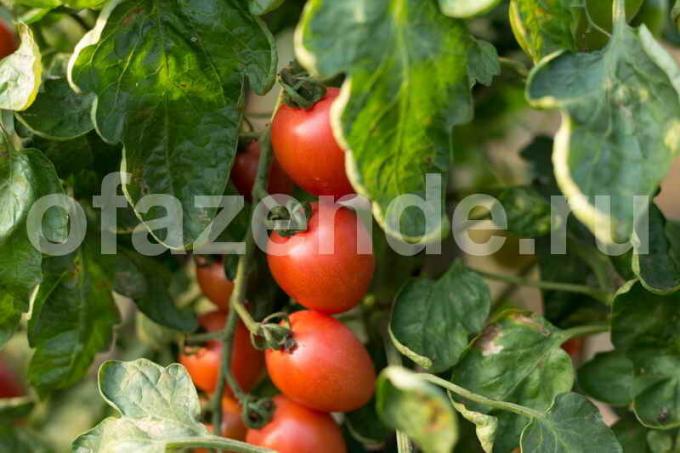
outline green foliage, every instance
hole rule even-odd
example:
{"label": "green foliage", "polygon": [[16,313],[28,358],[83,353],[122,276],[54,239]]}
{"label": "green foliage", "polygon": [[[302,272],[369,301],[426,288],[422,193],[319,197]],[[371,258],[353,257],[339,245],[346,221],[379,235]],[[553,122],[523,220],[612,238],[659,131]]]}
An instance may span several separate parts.
{"label": "green foliage", "polygon": [[649,227],[648,236],[649,250],[633,254],[632,267],[644,287],[651,292],[662,294],[670,294],[680,289],[680,224],[666,219],[656,205],[651,205],[649,212]]}
{"label": "green foliage", "polygon": [[500,0],[438,0],[443,13],[451,17],[460,18],[467,18],[486,13],[492,9],[500,3]]}
{"label": "green foliage", "polygon": [[598,354],[578,370],[578,385],[588,395],[600,401],[617,406],[626,406],[631,405],[634,391],[633,365],[626,355],[619,351],[611,351]]}

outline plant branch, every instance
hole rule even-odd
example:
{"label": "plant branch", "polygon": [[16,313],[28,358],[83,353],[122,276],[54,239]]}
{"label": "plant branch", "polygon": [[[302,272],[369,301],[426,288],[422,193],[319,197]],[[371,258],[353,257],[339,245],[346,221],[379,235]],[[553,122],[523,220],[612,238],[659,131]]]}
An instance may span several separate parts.
{"label": "plant branch", "polygon": [[590,325],[579,326],[568,329],[562,331],[561,334],[565,339],[564,341],[575,338],[592,335],[600,333],[609,332],[610,328],[609,324],[596,324]]}
{"label": "plant branch", "polygon": [[439,386],[467,400],[486,406],[511,412],[521,416],[537,419],[544,417],[544,413],[530,408],[509,402],[494,400],[475,393],[457,385],[431,374],[425,373],[420,373],[419,376],[431,383]]}
{"label": "plant branch", "polygon": [[243,442],[216,436],[210,436],[206,437],[193,437],[175,439],[166,444],[166,450],[172,451],[181,449],[198,448],[210,448],[237,453],[275,453],[274,451],[266,448],[251,445]]}

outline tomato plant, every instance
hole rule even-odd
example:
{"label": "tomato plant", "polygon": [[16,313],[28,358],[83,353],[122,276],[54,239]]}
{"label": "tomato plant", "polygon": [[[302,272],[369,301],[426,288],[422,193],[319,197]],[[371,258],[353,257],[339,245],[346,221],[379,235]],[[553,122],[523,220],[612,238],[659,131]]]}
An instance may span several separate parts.
{"label": "tomato plant", "polygon": [[38,452],[161,451],[473,453],[672,453],[680,445],[680,210],[677,185],[680,138],[680,0],[87,0],[0,0],[0,451]]}

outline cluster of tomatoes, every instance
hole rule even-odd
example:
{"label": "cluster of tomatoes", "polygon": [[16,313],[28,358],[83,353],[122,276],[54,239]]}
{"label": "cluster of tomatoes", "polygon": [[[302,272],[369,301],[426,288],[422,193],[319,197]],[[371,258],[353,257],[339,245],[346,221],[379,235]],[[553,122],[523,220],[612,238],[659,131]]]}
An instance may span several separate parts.
{"label": "cluster of tomatoes", "polygon": [[[373,254],[362,254],[357,251],[358,241],[367,240],[369,234],[354,211],[343,207],[330,216],[321,216],[319,204],[312,202],[306,230],[290,234],[271,233],[267,250],[277,247],[277,253],[268,253],[267,260],[271,274],[283,291],[306,309],[290,314],[284,324],[291,332],[290,346],[260,352],[251,345],[247,329],[240,323],[235,332],[230,370],[244,391],[250,391],[261,377],[263,364],[271,381],[281,393],[273,399],[275,407],[271,421],[260,429],[246,429],[239,418],[240,408],[230,391],[224,401],[223,435],[285,453],[326,452],[331,453],[347,451],[342,432],[329,413],[354,411],[368,403],[374,394],[375,369],[367,350],[350,329],[331,316],[354,308],[366,293],[371,281],[375,264]],[[313,195],[328,195],[337,198],[354,193],[345,173],[344,152],[333,138],[330,122],[330,106],[340,93],[334,88],[329,88],[322,99],[308,109],[285,105],[280,107],[272,123],[272,143],[275,159],[269,177],[269,193],[291,193],[294,183]],[[203,293],[220,309],[199,317],[200,325],[209,332],[223,329],[233,284],[226,277],[221,263],[213,262],[197,267],[197,279]],[[210,394],[217,388],[222,344],[216,341],[209,341],[195,352],[181,354],[180,361],[187,369],[197,387]],[[253,185],[260,152],[257,142],[253,142],[237,155],[231,180],[241,193],[249,195]],[[333,243],[333,251],[321,253],[320,245]]]}

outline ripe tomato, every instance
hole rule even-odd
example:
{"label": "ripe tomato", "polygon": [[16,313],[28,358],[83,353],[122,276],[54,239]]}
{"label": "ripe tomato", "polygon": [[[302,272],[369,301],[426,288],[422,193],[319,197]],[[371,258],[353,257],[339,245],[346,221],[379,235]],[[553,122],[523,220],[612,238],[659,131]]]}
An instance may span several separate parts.
{"label": "ripe tomato", "polygon": [[[287,237],[274,232],[269,239],[269,250],[275,244],[281,255],[268,254],[267,259],[272,275],[282,289],[299,303],[307,308],[330,314],[343,312],[357,305],[368,289],[372,279],[375,263],[373,254],[358,254],[357,249],[358,240],[369,241],[368,232],[358,221],[356,214],[347,208],[340,208],[335,214],[334,219],[319,215],[319,205],[314,202],[306,231]],[[333,253],[321,253],[320,244],[335,244]]]}
{"label": "ripe tomato", "polygon": [[13,53],[17,48],[17,44],[15,36],[13,32],[5,22],[0,21],[0,59],[4,58]]}
{"label": "ripe tomato", "polygon": [[272,123],[272,144],[275,155],[282,168],[293,180],[298,185],[308,192],[315,195],[330,195],[341,197],[354,192],[345,172],[345,153],[333,136],[330,120],[330,109],[333,102],[338,96],[339,92],[338,88],[328,88],[326,95],[310,109],[303,109],[282,105],[276,113]]}
{"label": "ripe tomato", "polygon": [[267,370],[272,381],[287,397],[307,407],[325,412],[348,412],[360,408],[370,400],[374,392],[375,370],[367,351],[351,330],[339,321],[329,316],[313,311],[299,311],[290,316],[292,334],[296,345],[292,351],[280,350],[266,350],[265,355]]}
{"label": "ripe tomato", "polygon": [[[235,158],[231,174],[231,179],[237,189],[246,199],[250,200],[253,186],[256,175],[261,151],[258,141],[251,141],[243,151],[238,152]],[[293,191],[293,183],[275,159],[271,166],[268,183],[268,192],[271,194],[291,194]]]}
{"label": "ripe tomato", "polygon": [[17,376],[7,365],[7,364],[0,359],[0,398],[12,398],[22,396],[25,394]]}
{"label": "ripe tomato", "polygon": [[[208,393],[212,393],[216,389],[219,372],[222,344],[216,340],[210,340],[203,346],[194,351],[187,347],[179,357],[180,363],[185,366],[196,387]],[[231,361],[231,371],[244,391],[248,391],[252,389],[262,375],[263,365],[263,354],[252,346],[248,330],[239,322],[236,329],[233,346],[233,353]],[[218,311],[214,311],[198,317],[200,325],[210,332],[222,329],[226,321],[226,313]]]}
{"label": "ripe tomato", "polygon": [[330,415],[312,410],[302,406],[282,396],[276,396],[274,402],[276,407],[272,419],[269,424],[258,430],[251,429],[247,431],[246,441],[250,444],[272,449],[280,453],[314,453],[318,452],[331,453],[346,453],[346,446],[340,429]]}
{"label": "ripe tomato", "polygon": [[581,337],[577,338],[573,338],[562,344],[561,348],[570,355],[573,360],[577,361],[581,359],[583,350],[584,343],[584,339]]}
{"label": "ripe tomato", "polygon": [[221,261],[216,261],[209,263],[204,262],[201,260],[196,260],[196,275],[197,281],[202,292],[209,300],[222,310],[228,310],[229,302],[234,285],[226,276]]}

